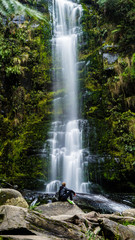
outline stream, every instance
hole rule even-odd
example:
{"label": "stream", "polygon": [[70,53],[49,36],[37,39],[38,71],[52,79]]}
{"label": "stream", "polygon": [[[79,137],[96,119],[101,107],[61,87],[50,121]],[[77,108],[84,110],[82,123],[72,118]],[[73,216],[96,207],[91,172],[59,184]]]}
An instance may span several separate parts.
{"label": "stream", "polygon": [[[103,194],[98,194],[90,193],[92,194],[80,193],[76,193],[76,195],[74,199],[75,204],[79,206],[80,208],[86,212],[95,211],[102,213],[111,213],[118,212],[120,213],[127,209],[132,208],[134,208],[135,206],[133,202],[134,198],[134,195],[130,194],[116,194],[118,193],[112,195],[107,194],[101,195]],[[49,191],[49,193],[38,191],[24,190],[23,194],[24,198],[28,201],[31,206],[33,206],[36,204],[44,204],[58,201],[58,194],[53,192],[51,194]]]}

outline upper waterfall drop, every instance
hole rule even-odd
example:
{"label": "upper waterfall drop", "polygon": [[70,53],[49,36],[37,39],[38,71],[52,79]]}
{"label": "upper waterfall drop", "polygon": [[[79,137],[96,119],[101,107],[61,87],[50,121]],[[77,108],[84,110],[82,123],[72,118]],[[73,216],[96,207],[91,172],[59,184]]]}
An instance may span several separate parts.
{"label": "upper waterfall drop", "polygon": [[[54,87],[54,91],[57,91],[61,89],[65,92],[65,98],[54,99],[54,115],[55,113],[54,120],[59,119],[59,112],[61,111],[62,114],[66,115],[65,119],[77,119],[77,115],[78,115],[77,111],[78,107],[77,92],[78,88],[77,63],[76,65],[77,59],[77,50],[78,34],[81,30],[80,25],[80,21],[82,10],[81,6],[71,1],[65,0],[53,0],[53,29],[52,48],[53,66],[54,70],[53,73]],[[61,121],[61,116],[60,119]]]}
{"label": "upper waterfall drop", "polygon": [[82,139],[83,125],[83,120],[78,119],[78,76],[77,60],[78,56],[78,40],[81,33],[81,28],[80,21],[82,14],[82,8],[80,4],[71,1],[65,0],[53,0],[53,30],[52,47],[53,69],[53,83],[54,93],[55,91],[57,96],[54,100],[54,118],[52,124],[52,128],[50,132],[50,137],[49,141],[51,146],[51,164],[50,183],[48,183],[46,188],[46,192],[53,192],[58,190],[61,181],[65,181],[67,183],[67,187],[73,189],[78,192],[85,192],[88,187],[88,183],[84,183],[84,173],[85,163],[83,159]]}

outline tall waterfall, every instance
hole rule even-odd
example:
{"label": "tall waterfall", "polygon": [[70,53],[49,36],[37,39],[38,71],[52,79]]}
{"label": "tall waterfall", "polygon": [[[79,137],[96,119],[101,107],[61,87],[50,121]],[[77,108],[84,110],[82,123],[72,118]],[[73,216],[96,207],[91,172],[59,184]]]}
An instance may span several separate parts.
{"label": "tall waterfall", "polygon": [[50,183],[48,183],[46,188],[46,192],[52,192],[57,191],[62,180],[67,183],[67,187],[79,192],[87,192],[88,184],[84,182],[84,169],[85,163],[83,159],[82,141],[83,121],[78,119],[78,75],[77,60],[78,52],[77,50],[79,35],[81,35],[80,19],[82,14],[82,9],[81,5],[71,1],[65,0],[53,0],[53,31],[52,46],[53,68],[53,73],[54,91],[56,92],[56,96],[54,100],[54,119],[52,123],[52,128],[50,132],[50,137],[49,141],[51,146],[51,162]]}

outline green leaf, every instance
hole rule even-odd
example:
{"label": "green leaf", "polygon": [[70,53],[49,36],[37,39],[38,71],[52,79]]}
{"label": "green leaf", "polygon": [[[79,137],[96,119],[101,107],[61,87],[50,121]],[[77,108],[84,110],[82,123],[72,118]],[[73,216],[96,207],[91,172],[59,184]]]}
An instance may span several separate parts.
{"label": "green leaf", "polygon": [[48,21],[43,14],[36,10],[30,8],[22,4],[16,0],[1,0],[0,5],[0,15],[2,15],[4,17],[10,17],[12,15],[18,15],[22,14],[27,15],[34,18],[34,19],[39,20],[44,22],[49,23]]}

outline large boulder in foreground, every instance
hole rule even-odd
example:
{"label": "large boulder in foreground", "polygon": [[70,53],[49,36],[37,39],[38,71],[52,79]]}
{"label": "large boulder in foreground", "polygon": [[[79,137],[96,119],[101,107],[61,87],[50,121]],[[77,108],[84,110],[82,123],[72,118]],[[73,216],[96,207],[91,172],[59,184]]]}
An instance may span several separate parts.
{"label": "large boulder in foreground", "polygon": [[12,189],[4,188],[0,188],[0,206],[3,205],[8,205],[19,206],[24,208],[28,208],[28,205],[26,201],[23,197],[21,193],[19,191]]}
{"label": "large boulder in foreground", "polygon": [[0,206],[0,232],[1,234],[6,232],[12,232],[12,231],[16,232],[18,228],[19,229],[27,229],[27,226],[26,221],[23,220],[26,218],[27,213],[27,209],[15,206],[3,205],[4,206]]}
{"label": "large boulder in foreground", "polygon": [[79,239],[87,239],[86,236],[82,231],[80,227],[75,225],[71,223],[67,223],[63,221],[60,221],[52,219],[48,217],[46,217],[40,213],[35,211],[30,211],[24,208],[14,206],[4,205],[0,207],[0,235],[4,234],[9,235],[39,235],[39,233],[43,235],[47,233],[53,236],[56,236],[61,238],[78,240]]}

